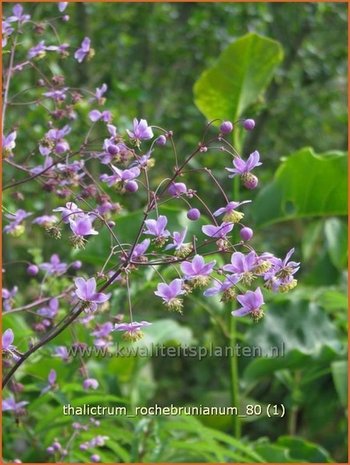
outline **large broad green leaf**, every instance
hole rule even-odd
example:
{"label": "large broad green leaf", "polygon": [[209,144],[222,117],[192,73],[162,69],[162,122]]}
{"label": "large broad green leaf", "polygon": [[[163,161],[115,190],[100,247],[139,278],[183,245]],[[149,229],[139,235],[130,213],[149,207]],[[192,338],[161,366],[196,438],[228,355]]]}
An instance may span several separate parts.
{"label": "large broad green leaf", "polygon": [[222,53],[214,66],[204,71],[195,84],[194,89],[195,103],[208,120],[219,118],[235,121],[247,108],[258,100],[262,95],[270,81],[277,66],[283,58],[283,52],[279,43],[268,38],[250,32],[228,46]]}
{"label": "large broad green leaf", "polygon": [[278,169],[272,182],[261,190],[252,207],[252,211],[256,224],[263,225],[303,217],[347,215],[347,155],[343,152],[329,152],[319,155],[315,154],[312,148],[304,148],[289,156]]}
{"label": "large broad green leaf", "polygon": [[329,253],[332,262],[334,266],[341,269],[346,267],[347,263],[347,228],[346,223],[337,218],[331,218],[326,221],[325,226],[325,235]]}
{"label": "large broad green leaf", "polygon": [[[288,368],[292,369],[305,367],[310,363],[322,363],[326,364],[338,357],[342,351],[342,347],[338,337],[338,333],[334,325],[320,306],[307,300],[297,300],[293,301],[285,300],[285,301],[270,303],[265,316],[260,323],[249,328],[246,337],[246,341],[252,341],[253,346],[260,348],[265,357],[256,357],[247,367],[244,374],[247,380],[254,380],[260,377],[267,376],[275,371]],[[276,347],[280,349],[279,357],[275,355]]]}

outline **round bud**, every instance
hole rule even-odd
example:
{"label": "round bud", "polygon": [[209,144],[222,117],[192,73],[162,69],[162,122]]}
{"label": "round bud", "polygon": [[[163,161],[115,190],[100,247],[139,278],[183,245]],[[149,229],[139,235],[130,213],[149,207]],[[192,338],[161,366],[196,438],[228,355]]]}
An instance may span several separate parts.
{"label": "round bud", "polygon": [[75,270],[79,270],[82,266],[82,262],[78,260],[76,262],[75,260],[72,264],[72,268]]}
{"label": "round bud", "polygon": [[137,182],[133,181],[127,181],[125,185],[125,190],[132,193],[137,191],[138,190],[138,186]]}
{"label": "round bud", "polygon": [[245,241],[249,241],[253,236],[253,230],[251,228],[247,227],[243,227],[240,231],[240,235],[241,239]]}
{"label": "round bud", "polygon": [[258,178],[254,175],[250,173],[248,173],[248,174],[243,181],[243,185],[248,189],[252,190],[256,188],[258,184]]}
{"label": "round bud", "polygon": [[199,219],[201,215],[199,210],[196,208],[191,208],[187,213],[187,218],[191,220],[191,221],[195,221]]}
{"label": "round bud", "polygon": [[101,462],[100,461],[100,456],[97,454],[92,454],[90,458],[93,463]]}
{"label": "round bud", "polygon": [[68,150],[67,143],[65,142],[58,142],[55,147],[55,152],[58,154],[66,152]]}
{"label": "round bud", "polygon": [[160,135],[156,140],[156,144],[162,146],[166,144],[167,140],[165,136],[164,135]]}
{"label": "round bud", "polygon": [[224,121],[220,126],[220,130],[222,134],[228,134],[232,132],[233,128],[233,124],[229,121]]}
{"label": "round bud", "polygon": [[54,448],[52,446],[48,446],[50,447],[47,447],[46,451],[48,452],[46,453],[52,454],[55,452]]}
{"label": "round bud", "polygon": [[37,265],[33,264],[32,264],[27,267],[27,273],[31,276],[35,276],[39,273],[39,269]]}
{"label": "round bud", "polygon": [[253,130],[255,126],[255,121],[252,119],[246,119],[245,121],[244,119],[243,125],[244,129],[248,130],[249,131]]}
{"label": "round bud", "polygon": [[66,22],[69,21],[70,17],[69,15],[65,15],[62,17],[62,21]]}
{"label": "round bud", "polygon": [[113,144],[110,144],[107,149],[108,153],[111,155],[116,155],[120,151],[119,147]]}

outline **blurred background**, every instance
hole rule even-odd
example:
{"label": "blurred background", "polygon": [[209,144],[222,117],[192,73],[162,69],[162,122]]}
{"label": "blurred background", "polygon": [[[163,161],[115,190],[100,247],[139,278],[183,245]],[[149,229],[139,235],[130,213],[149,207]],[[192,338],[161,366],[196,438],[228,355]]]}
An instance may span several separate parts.
{"label": "blurred background", "polygon": [[[278,358],[240,357],[238,361],[240,401],[243,405],[285,404],[287,412],[284,419],[255,415],[243,421],[242,436],[236,444],[230,417],[170,418],[104,418],[96,431],[113,439],[100,451],[102,461],[187,462],[191,461],[346,462],[347,343],[347,233],[345,217],[347,212],[347,46],[347,5],[343,3],[189,3],[183,4],[71,3],[66,10],[71,20],[54,22],[62,42],[68,41],[75,50],[85,36],[90,37],[96,56],[80,65],[74,60],[55,61],[55,56],[37,64],[44,73],[65,74],[67,86],[92,89],[106,82],[108,88],[106,108],[112,111],[113,121],[121,131],[130,126],[133,118],[146,118],[148,122],[173,131],[180,159],[196,146],[207,120],[213,118],[236,119],[250,117],[256,120],[256,129],[249,133],[237,130],[234,142],[245,156],[257,148],[264,164],[259,170],[260,186],[257,192],[240,192],[240,200],[253,198],[253,206],[246,210],[246,222],[255,230],[254,247],[281,256],[295,246],[295,259],[302,262],[297,290],[285,295],[268,295],[266,316],[257,326],[243,318],[237,325],[237,342],[242,346],[258,345],[266,349],[284,344],[285,356]],[[10,417],[4,417],[5,452],[10,460],[16,452],[25,461],[49,460],[44,449],[57,437],[69,439],[72,419],[60,415],[62,402],[101,403],[102,395],[106,403],[125,405],[199,405],[228,406],[231,402],[230,360],[224,357],[190,358],[106,358],[87,361],[91,374],[101,382],[98,390],[89,396],[82,393],[77,375],[78,361],[63,366],[58,360],[52,360],[49,347],[28,361],[18,376],[31,400],[26,421],[18,427]],[[140,273],[133,285],[135,314],[154,322],[143,344],[219,346],[229,344],[229,311],[218,299],[204,300],[199,292],[187,298],[185,316],[167,315],[153,294],[158,276]],[[109,250],[108,235],[91,240],[85,251],[75,254],[64,240],[58,243],[32,227],[24,237],[5,239],[4,262],[17,260],[46,261],[57,251],[63,260],[82,259],[87,275],[97,272]],[[28,105],[23,119],[23,107],[11,106],[8,111],[7,131],[19,124],[18,146],[27,154],[47,130],[47,116],[42,107]],[[49,197],[34,182],[20,188],[25,200],[19,201],[7,190],[3,200],[10,210],[49,211],[63,202]],[[145,203],[141,192],[130,200],[122,199],[125,212],[117,223],[125,237],[134,233],[138,209]],[[228,162],[218,153],[210,151],[202,157],[202,164],[211,168],[228,194],[233,198],[234,186],[223,171]],[[30,302],[32,291],[23,267],[4,274],[4,287],[12,288],[16,283],[21,290],[16,306]],[[15,327],[23,349],[32,334],[32,316],[20,313],[4,317],[4,327]],[[62,394],[52,393],[39,399],[32,379],[45,379],[51,366],[59,372]],[[88,125],[87,114],[91,107],[77,104],[78,117],[69,140],[72,147],[79,145]],[[36,21],[58,16],[57,4],[24,4]],[[197,173],[190,179],[213,209],[219,201],[205,179]],[[35,85],[38,75],[28,69],[10,85],[12,94]],[[155,183],[171,171],[166,151],[156,157]],[[47,27],[40,36],[33,31],[23,36],[23,51],[49,36],[52,43],[52,32]],[[114,315],[125,312],[126,296],[124,288],[114,291],[111,310]],[[167,211],[172,225],[185,224],[185,212],[175,209]],[[75,447],[67,460],[86,462],[90,457]],[[70,342],[68,331],[52,342],[52,347]],[[77,336],[90,345],[93,339],[79,326]],[[15,172],[4,166],[4,183],[10,183]],[[35,89],[25,95],[28,101],[37,94]],[[26,162],[19,149],[17,163]],[[214,95],[214,104],[207,101],[208,94]],[[52,288],[69,284],[69,278]],[[32,445],[33,436],[43,448]],[[4,4],[6,17],[11,6]]]}

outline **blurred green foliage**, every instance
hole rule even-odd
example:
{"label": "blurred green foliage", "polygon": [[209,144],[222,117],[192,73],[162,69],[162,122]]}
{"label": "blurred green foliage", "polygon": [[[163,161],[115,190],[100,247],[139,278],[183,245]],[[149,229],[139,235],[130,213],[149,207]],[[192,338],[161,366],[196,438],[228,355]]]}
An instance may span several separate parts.
{"label": "blurred green foliage", "polygon": [[[246,218],[254,227],[254,248],[281,255],[295,245],[297,260],[302,262],[298,288],[287,296],[268,295],[266,317],[258,326],[243,318],[238,324],[238,342],[243,346],[261,345],[267,347],[284,342],[284,358],[239,357],[241,404],[283,403],[288,411],[284,419],[256,415],[244,420],[242,440],[238,441],[230,434],[230,418],[104,418],[94,432],[111,436],[104,449],[96,449],[104,462],[127,461],[282,462],[321,462],[346,461],[346,294],[347,231],[343,217],[346,213],[346,41],[346,4],[316,3],[127,4],[77,3],[68,6],[71,21],[59,25],[59,34],[76,48],[86,34],[91,37],[96,56],[83,65],[50,57],[42,72],[66,74],[67,84],[91,89],[105,82],[109,85],[107,108],[113,111],[115,124],[123,130],[135,116],[173,130],[181,158],[197,144],[206,122],[195,105],[208,117],[236,118],[257,116],[257,128],[248,135],[239,134],[245,153],[258,148],[264,164],[259,173],[262,188]],[[45,449],[57,436],[64,442],[70,437],[72,418],[61,416],[62,404],[148,405],[230,405],[229,359],[209,357],[200,361],[189,358],[111,358],[86,360],[90,373],[101,382],[97,392],[87,396],[77,378],[78,360],[64,366],[51,356],[53,346],[70,343],[71,332],[65,331],[49,346],[34,355],[19,372],[17,379],[25,385],[25,398],[30,400],[28,419],[17,425],[11,417],[4,415],[5,457],[11,460],[16,453],[26,462],[48,461]],[[227,308],[216,298],[204,301],[197,291],[187,300],[184,316],[167,315],[153,293],[159,277],[151,270],[140,271],[132,284],[135,314],[155,322],[140,345],[159,343],[167,345],[219,345],[228,344]],[[65,260],[82,259],[85,273],[94,273],[101,266],[109,248],[109,236],[103,233],[90,241],[84,252],[72,252],[68,243],[52,241],[32,227],[25,236],[5,242],[4,262],[25,259],[39,263],[57,251]],[[23,119],[23,107],[10,106],[6,128],[20,126],[17,163],[23,163],[47,128],[45,110],[30,104]],[[25,200],[19,202],[8,190],[4,197],[5,206],[50,212],[58,203],[33,183],[20,188]],[[116,220],[123,241],[136,231],[144,199],[137,194],[132,201],[123,201],[124,211]],[[16,328],[16,344],[24,351],[32,334],[30,323],[32,317],[22,312],[4,316],[3,326]],[[34,294],[23,267],[17,265],[6,272],[3,284],[25,289],[16,305],[29,303]],[[33,90],[18,96],[16,102],[29,102],[36,94],[36,74],[29,69],[11,85],[11,95],[33,86]],[[212,169],[228,193],[234,188],[224,171],[224,161],[219,152],[203,154],[203,163]],[[207,109],[208,92],[220,81],[207,78],[218,68],[227,75],[228,85],[214,100],[225,97],[229,100]],[[61,390],[38,398],[37,380],[44,382],[51,367],[58,371]],[[76,134],[84,134],[88,126],[86,105],[78,105],[71,146],[82,143]],[[57,5],[34,3],[25,5],[36,18],[57,16]],[[110,314],[124,313],[128,299],[124,287],[114,290]],[[218,201],[202,175],[196,174],[191,179],[213,207]],[[184,210],[163,206],[171,224],[188,224]],[[166,149],[155,165],[159,180],[172,169]],[[67,279],[47,281],[44,291],[58,293],[71,282]],[[89,462],[89,455],[74,445],[69,461]],[[47,29],[42,36],[25,37],[22,44],[28,48],[52,33]],[[78,326],[77,337],[91,345],[92,339]],[[262,80],[257,78],[269,55],[271,62]],[[6,168],[3,182],[10,182],[16,171]],[[241,61],[230,62],[232,52]],[[241,89],[233,88],[239,76]],[[60,311],[63,316],[67,310],[64,302]],[[253,42],[252,48],[246,47],[247,40]],[[215,114],[219,106],[223,113]]]}

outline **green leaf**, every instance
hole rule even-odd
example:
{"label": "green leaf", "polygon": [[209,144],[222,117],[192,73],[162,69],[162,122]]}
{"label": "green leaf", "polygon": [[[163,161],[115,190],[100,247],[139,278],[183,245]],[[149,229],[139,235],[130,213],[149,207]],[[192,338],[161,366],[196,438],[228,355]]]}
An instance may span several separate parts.
{"label": "green leaf", "polygon": [[342,347],[338,337],[338,333],[334,325],[329,319],[327,315],[316,303],[305,300],[285,301],[269,303],[265,316],[260,324],[250,327],[245,340],[254,341],[254,347],[260,347],[263,354],[271,354],[272,348],[279,347],[279,356],[256,357],[247,367],[244,374],[245,378],[251,381],[259,377],[266,376],[275,371],[288,368],[302,368],[316,362],[328,363],[342,352]]}
{"label": "green leaf", "polygon": [[328,452],[324,448],[317,444],[311,442],[299,437],[286,436],[282,436],[278,438],[277,444],[284,447],[288,448],[290,456],[299,461],[305,462],[320,463],[328,463],[333,461]]}
{"label": "green leaf", "polygon": [[272,182],[262,189],[252,206],[252,213],[255,221],[259,226],[304,217],[347,215],[347,157],[345,152],[328,152],[321,155],[316,155],[312,148],[304,148],[288,156],[278,169]]}
{"label": "green leaf", "polygon": [[335,387],[340,400],[343,406],[346,407],[347,405],[348,378],[348,371],[347,362],[344,360],[340,361],[336,361],[331,364],[332,375]]}
{"label": "green leaf", "polygon": [[345,268],[347,264],[347,229],[346,224],[337,218],[331,218],[326,221],[324,229],[327,244],[330,257],[332,262],[334,266],[340,269]]}
{"label": "green leaf", "polygon": [[249,33],[229,45],[221,54],[214,66],[204,71],[194,85],[195,104],[208,120],[217,119],[228,119],[234,121],[251,105],[258,101],[269,83],[278,64],[282,61],[283,55],[282,47],[278,42],[254,33]]}

